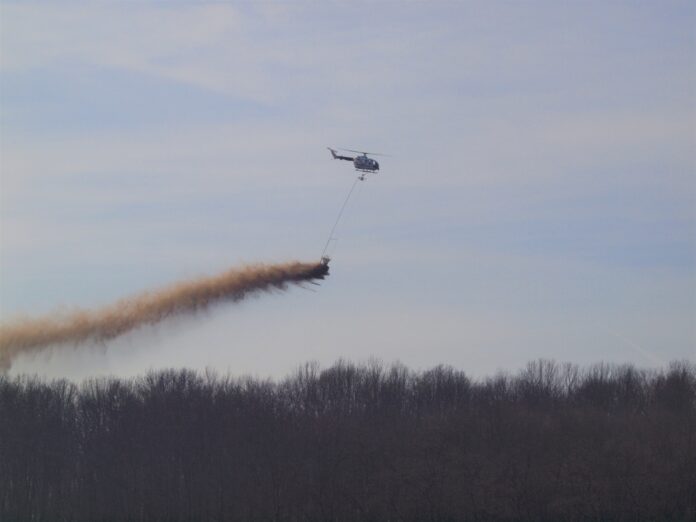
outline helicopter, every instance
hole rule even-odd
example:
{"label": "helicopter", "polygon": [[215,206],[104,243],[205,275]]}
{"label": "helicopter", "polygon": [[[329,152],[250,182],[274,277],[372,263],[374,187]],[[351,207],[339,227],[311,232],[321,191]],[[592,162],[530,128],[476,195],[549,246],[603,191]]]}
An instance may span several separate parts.
{"label": "helicopter", "polygon": [[377,155],[382,155],[382,154],[360,151],[349,149],[339,149],[349,152],[353,152],[361,155],[354,157],[345,156],[338,154],[336,150],[329,147],[327,147],[330,151],[334,159],[352,161],[356,170],[363,173],[359,178],[364,181],[366,173],[376,173],[379,169],[379,163],[375,160],[367,156],[368,154]]}

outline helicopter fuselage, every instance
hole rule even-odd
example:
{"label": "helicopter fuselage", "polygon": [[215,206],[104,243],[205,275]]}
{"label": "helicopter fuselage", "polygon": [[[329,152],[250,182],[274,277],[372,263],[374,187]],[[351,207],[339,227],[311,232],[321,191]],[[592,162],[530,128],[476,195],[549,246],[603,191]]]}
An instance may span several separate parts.
{"label": "helicopter fuselage", "polygon": [[375,160],[366,156],[367,155],[361,155],[363,156],[358,156],[353,159],[354,166],[356,170],[367,172],[375,172],[379,170],[379,163]]}

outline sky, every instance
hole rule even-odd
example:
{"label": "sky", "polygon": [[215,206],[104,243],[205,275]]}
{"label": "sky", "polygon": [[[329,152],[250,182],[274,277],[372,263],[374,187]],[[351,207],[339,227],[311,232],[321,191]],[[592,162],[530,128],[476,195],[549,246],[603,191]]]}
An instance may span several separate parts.
{"label": "sky", "polygon": [[114,300],[191,277],[212,274],[242,263],[318,259],[340,206],[356,177],[349,162],[332,161],[327,146],[384,152],[380,173],[359,184],[330,245],[331,275],[315,292],[299,288],[146,328],[99,346],[63,347],[37,357],[18,360],[12,371],[78,379],[99,375],[133,376],[153,368],[188,367],[279,378],[310,359],[326,367],[337,360],[400,362],[418,370],[446,363],[475,376],[514,370],[539,357],[584,365],[602,361],[656,368],[676,359],[696,360],[696,5],[692,2],[57,2],[1,2],[0,7],[0,316],[3,320],[108,304]]}

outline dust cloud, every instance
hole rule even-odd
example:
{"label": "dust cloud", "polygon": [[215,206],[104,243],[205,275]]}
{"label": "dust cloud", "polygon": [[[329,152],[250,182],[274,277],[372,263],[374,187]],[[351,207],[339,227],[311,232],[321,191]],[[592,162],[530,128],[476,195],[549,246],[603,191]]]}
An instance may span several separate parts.
{"label": "dust cloud", "polygon": [[168,317],[200,311],[215,303],[240,301],[251,294],[276,290],[284,290],[291,284],[299,284],[325,278],[329,273],[328,263],[311,263],[292,262],[281,264],[265,265],[261,264],[232,269],[219,275],[180,282],[169,287],[121,300],[110,306],[96,310],[80,310],[69,313],[56,313],[38,318],[21,318],[0,324],[0,372],[10,368],[14,359],[21,354],[35,353],[54,345],[70,343],[75,344],[87,341],[106,341],[144,325],[156,323]]}

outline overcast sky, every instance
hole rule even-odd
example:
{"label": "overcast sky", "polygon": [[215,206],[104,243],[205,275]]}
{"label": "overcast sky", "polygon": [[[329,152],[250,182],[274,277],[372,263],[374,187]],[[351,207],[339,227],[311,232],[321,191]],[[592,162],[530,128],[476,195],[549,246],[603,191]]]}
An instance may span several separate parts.
{"label": "overcast sky", "polygon": [[326,145],[387,152],[380,173],[359,185],[331,246],[331,277],[314,292],[300,289],[218,308],[201,316],[147,328],[99,347],[55,350],[52,355],[18,361],[13,369],[74,378],[103,374],[136,375],[150,368],[184,366],[279,377],[309,359],[328,365],[340,357],[359,362],[372,357],[420,368],[449,363],[474,375],[515,369],[538,357],[585,364],[602,360],[656,367],[674,359],[696,359],[696,6],[693,2],[215,2],[0,2],[0,312],[3,319],[97,305],[188,277],[210,274],[243,262],[317,259],[354,176],[350,163],[331,161]]}

